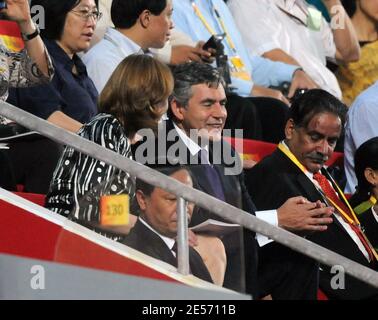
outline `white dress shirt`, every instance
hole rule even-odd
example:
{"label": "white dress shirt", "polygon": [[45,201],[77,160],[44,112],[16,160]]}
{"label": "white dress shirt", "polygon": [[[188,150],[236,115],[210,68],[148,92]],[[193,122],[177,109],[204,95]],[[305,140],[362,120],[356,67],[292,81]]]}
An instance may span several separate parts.
{"label": "white dress shirt", "polygon": [[[261,55],[274,49],[281,49],[298,61],[298,62],[307,74],[323,89],[328,91],[340,99],[342,95],[341,90],[335,76],[326,66],[326,58],[334,59],[336,54],[336,47],[334,41],[332,30],[324,18],[320,18],[320,30],[313,30],[307,26],[307,22],[309,14],[309,5],[303,0],[229,0],[228,4],[250,54]],[[312,10],[316,10],[312,6]]]}

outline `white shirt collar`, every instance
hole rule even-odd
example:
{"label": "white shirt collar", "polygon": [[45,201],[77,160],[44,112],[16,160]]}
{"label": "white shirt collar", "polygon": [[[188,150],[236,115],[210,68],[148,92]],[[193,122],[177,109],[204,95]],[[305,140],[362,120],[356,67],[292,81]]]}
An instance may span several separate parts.
{"label": "white shirt collar", "polygon": [[162,235],[159,233],[154,229],[145,221],[140,217],[139,216],[138,220],[142,223],[149,229],[159,236],[164,242],[168,247],[171,251],[174,244],[176,242],[175,239],[170,238]]}
{"label": "white shirt collar", "polygon": [[274,0],[276,6],[286,12],[302,21],[305,25],[307,23],[308,9],[308,5],[303,1],[305,0]]}
{"label": "white shirt collar", "polygon": [[[194,156],[198,154],[202,148],[194,141],[188,137],[186,133],[181,129],[173,122],[175,128],[179,135],[179,136],[189,150],[192,156]],[[208,147],[207,145],[203,148],[207,151],[208,151]]]}

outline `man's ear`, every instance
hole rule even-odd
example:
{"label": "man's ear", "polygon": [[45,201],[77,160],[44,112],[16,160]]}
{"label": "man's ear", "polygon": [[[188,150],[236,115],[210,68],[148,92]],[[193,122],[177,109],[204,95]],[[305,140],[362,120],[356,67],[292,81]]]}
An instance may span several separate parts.
{"label": "man's ear", "polygon": [[378,173],[374,170],[373,169],[368,167],[364,170],[364,174],[367,181],[372,185],[377,186],[378,184]]}
{"label": "man's ear", "polygon": [[173,114],[177,120],[182,121],[183,121],[185,116],[186,108],[180,104],[178,102],[174,97],[171,101],[170,107]]}
{"label": "man's ear", "polygon": [[141,210],[141,211],[145,211],[146,209],[146,197],[142,191],[141,190],[137,190],[136,193],[136,199],[139,206]]}
{"label": "man's ear", "polygon": [[148,10],[144,10],[139,16],[139,20],[142,27],[146,29],[149,25],[150,24],[151,12]]}
{"label": "man's ear", "polygon": [[289,140],[292,138],[294,130],[295,130],[295,124],[293,120],[293,119],[290,118],[287,122],[285,128],[285,135],[286,139],[290,139]]}

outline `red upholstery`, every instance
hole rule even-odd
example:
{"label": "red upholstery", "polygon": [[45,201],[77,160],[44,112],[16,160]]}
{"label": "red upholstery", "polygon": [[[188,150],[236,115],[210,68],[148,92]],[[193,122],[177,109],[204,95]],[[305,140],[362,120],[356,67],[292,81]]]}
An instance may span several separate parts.
{"label": "red upholstery", "polygon": [[253,160],[257,162],[264,158],[266,156],[270,154],[276,149],[276,145],[271,143],[255,140],[244,139],[234,138],[225,137],[225,140],[229,142],[242,157],[243,159],[248,160]]}
{"label": "red upholstery", "polygon": [[329,300],[328,298],[321,289],[318,289],[317,296],[317,300]]}
{"label": "red upholstery", "polygon": [[[272,153],[276,149],[277,145],[271,143],[255,140],[242,139],[225,137],[224,139],[230,143],[235,149],[239,153],[240,153],[243,159],[253,160],[258,162],[268,155]],[[344,159],[344,154],[339,152],[334,152],[331,158],[327,161],[327,166],[337,165],[342,167]]]}

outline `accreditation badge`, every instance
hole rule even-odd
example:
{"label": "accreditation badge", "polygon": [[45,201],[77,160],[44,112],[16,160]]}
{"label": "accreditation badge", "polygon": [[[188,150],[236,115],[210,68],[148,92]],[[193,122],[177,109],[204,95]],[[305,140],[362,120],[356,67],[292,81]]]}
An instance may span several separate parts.
{"label": "accreditation badge", "polygon": [[253,80],[252,79],[251,76],[248,72],[245,67],[245,65],[241,58],[239,56],[235,56],[230,58],[230,61],[232,65],[231,73],[233,77],[244,80],[249,81]]}
{"label": "accreditation badge", "polygon": [[127,225],[129,222],[129,196],[125,194],[126,195],[112,195],[102,196],[100,199],[100,224],[106,226],[114,226]]}

